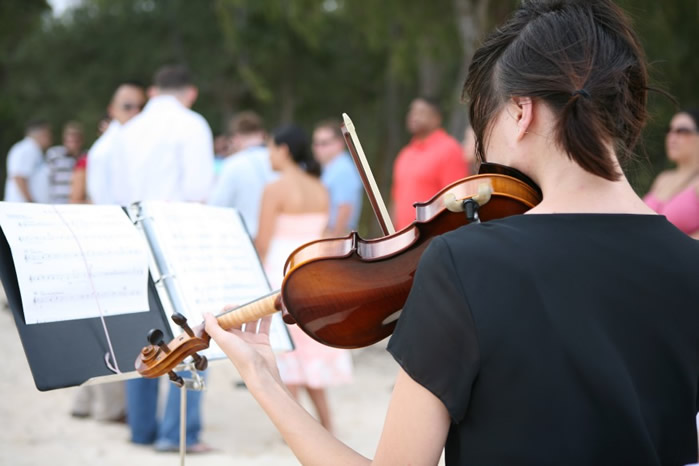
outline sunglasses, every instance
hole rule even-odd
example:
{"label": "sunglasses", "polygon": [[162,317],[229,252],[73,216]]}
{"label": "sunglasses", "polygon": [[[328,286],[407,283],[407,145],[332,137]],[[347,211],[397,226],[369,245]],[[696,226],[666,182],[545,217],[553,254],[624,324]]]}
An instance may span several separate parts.
{"label": "sunglasses", "polygon": [[675,128],[669,127],[666,131],[666,135],[675,134],[679,136],[685,136],[693,134],[698,134],[699,132],[695,129],[685,127],[681,127]]}
{"label": "sunglasses", "polygon": [[312,142],[312,145],[317,147],[321,147],[329,145],[335,142],[337,140],[334,138],[330,138],[332,139],[328,139],[322,140],[323,139],[316,140]]}
{"label": "sunglasses", "polygon": [[122,105],[122,109],[125,111],[134,111],[136,110],[141,111],[145,105],[141,104],[126,103]]}

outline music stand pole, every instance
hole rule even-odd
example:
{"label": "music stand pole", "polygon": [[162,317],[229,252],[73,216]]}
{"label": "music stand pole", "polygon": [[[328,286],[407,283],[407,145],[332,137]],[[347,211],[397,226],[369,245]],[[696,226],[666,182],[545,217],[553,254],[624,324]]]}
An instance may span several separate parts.
{"label": "music stand pole", "polygon": [[186,448],[186,417],[187,395],[187,390],[196,391],[203,391],[205,388],[205,382],[195,367],[194,363],[190,361],[179,366],[174,370],[179,371],[189,371],[192,377],[183,378],[183,384],[179,388],[181,389],[180,398],[180,440],[179,444],[180,462],[180,466],[184,466],[185,462]]}

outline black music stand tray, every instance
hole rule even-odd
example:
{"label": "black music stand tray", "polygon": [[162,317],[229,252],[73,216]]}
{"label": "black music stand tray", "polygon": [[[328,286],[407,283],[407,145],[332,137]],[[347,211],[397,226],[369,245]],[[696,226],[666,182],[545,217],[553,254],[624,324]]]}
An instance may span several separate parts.
{"label": "black music stand tray", "polygon": [[140,376],[135,372],[134,363],[142,348],[148,344],[144,335],[152,328],[161,328],[169,341],[173,336],[153,281],[149,273],[148,293],[149,311],[145,312],[104,317],[119,367],[124,374],[118,377],[106,366],[105,357],[109,350],[100,317],[27,325],[25,321],[15,267],[6,237],[0,228],[0,277],[37,389],[43,391],[80,385],[90,379],[106,376],[104,382]]}

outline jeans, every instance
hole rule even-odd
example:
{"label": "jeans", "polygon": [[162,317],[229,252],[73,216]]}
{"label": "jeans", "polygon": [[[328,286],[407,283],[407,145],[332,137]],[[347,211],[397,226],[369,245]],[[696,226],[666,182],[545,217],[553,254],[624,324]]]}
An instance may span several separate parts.
{"label": "jeans", "polygon": [[[155,442],[157,447],[176,447],[179,443],[180,403],[181,389],[169,383],[169,387],[163,417],[159,424],[157,420],[158,391],[159,379],[140,378],[126,381],[127,417],[131,432],[131,442],[139,444],[151,444]],[[202,392],[187,390],[186,421],[186,445],[190,446],[199,443],[199,436],[201,429],[201,402]],[[184,378],[189,377],[190,373],[186,371],[177,374]]]}

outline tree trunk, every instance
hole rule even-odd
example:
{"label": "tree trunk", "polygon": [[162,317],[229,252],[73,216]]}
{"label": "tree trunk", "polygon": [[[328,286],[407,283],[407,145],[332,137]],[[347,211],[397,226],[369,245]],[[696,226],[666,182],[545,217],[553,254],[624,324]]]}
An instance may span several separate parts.
{"label": "tree trunk", "polygon": [[[383,150],[379,151],[382,166],[378,169],[377,183],[389,211],[391,213],[391,191],[394,161],[401,146],[401,130],[404,119],[400,106],[399,82],[395,73],[393,63],[394,57],[391,57],[385,73],[385,134],[379,139],[383,139],[383,143],[379,145]],[[400,33],[393,19],[393,23],[389,25],[391,41],[400,41]],[[371,237],[383,236],[378,223],[375,219],[370,225]]]}
{"label": "tree trunk", "polygon": [[296,103],[296,99],[294,91],[294,87],[292,78],[293,74],[289,72],[289,78],[282,81],[282,85],[280,99],[281,103],[280,110],[280,122],[283,124],[289,124],[293,122],[295,113]]}
{"label": "tree trunk", "polygon": [[423,37],[423,43],[418,52],[418,64],[419,92],[420,96],[429,97],[436,97],[439,93],[443,75],[443,66],[442,62],[435,60],[432,51],[431,39],[428,37]]}
{"label": "tree trunk", "polygon": [[[453,94],[457,98],[461,98],[463,83],[466,77],[470,63],[487,26],[488,12],[491,0],[453,0],[454,9],[463,51],[462,58],[462,64]],[[448,131],[458,139],[463,139],[464,131],[468,123],[467,105],[454,107],[448,120]]]}

